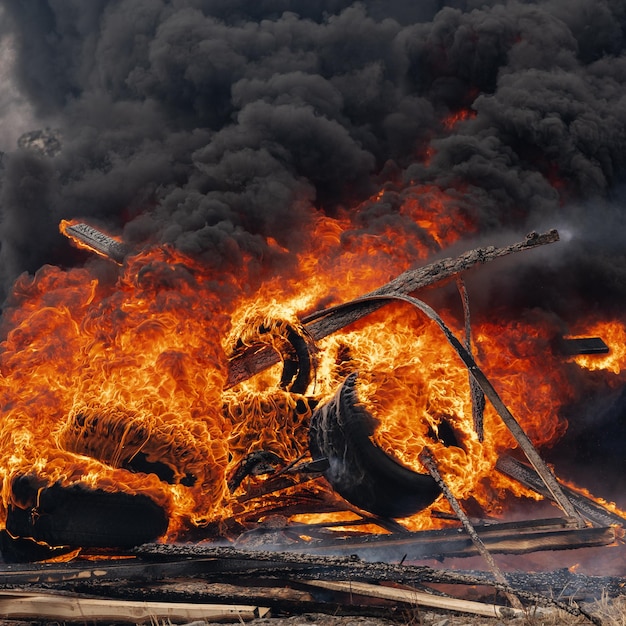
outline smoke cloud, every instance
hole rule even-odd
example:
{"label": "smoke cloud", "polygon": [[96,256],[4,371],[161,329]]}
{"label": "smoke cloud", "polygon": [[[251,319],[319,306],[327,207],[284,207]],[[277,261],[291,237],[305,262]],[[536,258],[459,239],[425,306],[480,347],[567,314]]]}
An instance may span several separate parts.
{"label": "smoke cloud", "polygon": [[[556,226],[574,233],[558,260],[568,273],[540,304],[562,312],[577,294],[590,306],[623,307],[626,300],[626,267],[623,199],[626,151],[625,51],[626,5],[618,0],[474,1],[425,2],[324,0],[289,2],[282,0],[123,0],[111,1],[1,0],[4,44],[14,53],[11,80],[19,89],[20,111],[36,125],[59,129],[63,148],[58,155],[48,156],[15,147],[4,151],[0,190],[0,295],[5,296],[17,275],[49,263],[72,264],[75,255],[56,231],[59,220],[77,217],[121,233],[132,246],[166,241],[222,270],[236,268],[246,253],[261,265],[273,254],[265,241],[269,235],[289,252],[297,252],[314,207],[331,215],[367,200],[390,171],[401,181],[458,190],[458,204],[484,237]],[[359,228],[375,228],[376,221],[395,219],[395,206],[372,200],[362,208]],[[442,123],[447,116],[467,109],[474,115],[450,129]],[[19,113],[0,103],[5,126]],[[543,280],[552,280],[554,270],[545,266]]]}

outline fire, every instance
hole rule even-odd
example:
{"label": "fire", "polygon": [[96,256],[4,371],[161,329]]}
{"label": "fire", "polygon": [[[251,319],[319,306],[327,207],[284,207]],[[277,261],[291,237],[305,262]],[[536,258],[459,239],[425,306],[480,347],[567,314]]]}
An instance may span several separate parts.
{"label": "fire", "polygon": [[[282,468],[308,456],[307,424],[314,406],[332,396],[347,373],[359,371],[358,396],[378,422],[374,442],[399,462],[423,473],[417,457],[426,444],[434,452],[443,475],[458,498],[473,498],[489,513],[500,505],[494,494],[503,490],[521,491],[492,470],[500,452],[516,446],[503,423],[487,403],[484,442],[473,429],[469,373],[436,325],[404,303],[393,304],[312,346],[311,383],[297,390],[281,379],[281,364],[229,390],[225,389],[230,358],[239,351],[268,345],[281,355],[293,349],[284,338],[291,333],[298,341],[309,341],[298,320],[303,313],[348,300],[373,290],[414,264],[472,232],[472,222],[458,211],[452,196],[432,186],[414,185],[401,192],[396,224],[363,224],[359,210],[334,217],[314,216],[314,230],[290,275],[268,279],[251,297],[247,292],[247,275],[216,275],[197,262],[163,245],[127,256],[111,283],[88,269],[45,267],[31,277],[20,277],[2,319],[4,339],[0,356],[0,400],[4,409],[0,430],[1,520],[11,506],[23,505],[14,486],[25,475],[40,488],[53,484],[148,495],[168,513],[167,539],[174,539],[188,529],[243,515],[266,500],[241,499],[242,483],[231,478],[250,453],[261,452]],[[560,408],[574,397],[562,359],[548,348],[557,331],[542,319],[504,319],[498,323],[480,320],[473,327],[474,354],[536,446],[549,445],[562,435],[567,425],[559,418]],[[626,345],[623,327],[598,326],[592,330],[614,345]],[[410,529],[439,523],[427,511],[404,521]],[[621,373],[625,355],[612,352],[604,367]],[[445,320],[461,338],[464,321],[444,310]],[[286,491],[328,492],[328,485],[316,482]],[[369,199],[368,204],[386,201],[387,190]],[[591,368],[591,362],[577,356],[578,365]],[[277,253],[287,253],[270,240]],[[263,482],[263,476],[244,479]]]}
{"label": "fire", "polygon": [[610,351],[605,355],[581,355],[576,357],[575,361],[579,366],[593,371],[598,370],[605,370],[618,375],[626,369],[626,327],[619,321],[615,320],[613,321],[603,321],[592,324],[586,332],[603,338],[610,347]]}
{"label": "fire", "polygon": [[[4,409],[1,446],[3,508],[16,503],[12,485],[19,476],[35,475],[40,483],[81,484],[94,488],[148,494],[169,512],[173,530],[184,522],[199,523],[220,508],[224,492],[221,479],[228,458],[224,438],[226,422],[222,414],[221,390],[225,379],[225,363],[218,347],[229,321],[218,305],[221,281],[199,273],[202,269],[168,249],[157,249],[132,258],[114,285],[101,284],[85,269],[62,270],[46,266],[33,277],[19,279],[4,323],[8,328],[1,361],[0,395]],[[172,473],[171,484],[159,479],[156,474],[129,471],[127,464],[141,451],[149,463],[164,462]]]}
{"label": "fire", "polygon": [[476,112],[470,109],[462,109],[450,114],[443,120],[443,124],[446,129],[451,130],[460,122],[467,120],[472,119],[476,117]]}
{"label": "fire", "polygon": [[[416,311],[401,305],[393,305],[348,333],[336,333],[320,346],[324,358],[320,370],[331,373],[341,353],[349,354],[350,368],[359,372],[359,391],[361,400],[380,422],[375,435],[376,443],[390,455],[405,465],[423,471],[417,457],[425,445],[431,448],[450,487],[459,499],[473,497],[488,512],[495,513],[498,504],[493,495],[494,489],[508,489],[518,494],[531,495],[504,478],[494,474],[493,468],[501,452],[517,447],[515,442],[502,421],[488,403],[485,412],[485,440],[481,443],[473,427],[471,397],[467,370],[434,323],[419,316]],[[481,323],[476,332],[476,351],[485,357],[485,368],[491,378],[499,382],[499,393],[537,446],[555,442],[564,432],[566,425],[559,417],[559,408],[572,397],[564,370],[559,365],[559,356],[544,353],[554,331],[548,326],[539,329],[531,320],[500,325]],[[409,528],[417,529],[439,524],[426,513],[404,521]],[[330,373],[328,380],[322,379],[322,386],[331,389],[336,383]],[[541,363],[536,357],[538,350],[541,354]]]}

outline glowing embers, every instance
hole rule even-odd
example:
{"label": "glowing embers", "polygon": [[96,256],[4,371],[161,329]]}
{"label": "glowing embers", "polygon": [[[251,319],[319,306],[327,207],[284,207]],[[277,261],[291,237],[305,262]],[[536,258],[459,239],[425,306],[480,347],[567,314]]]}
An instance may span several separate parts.
{"label": "glowing embers", "polygon": [[429,506],[440,495],[440,491],[432,477],[412,471],[396,462],[371,441],[376,425],[375,419],[360,405],[355,391],[356,373],[352,373],[344,382],[333,398],[313,413],[310,429],[310,447],[313,458],[327,458],[330,465],[324,475],[335,490],[349,502],[361,509],[383,517],[407,517]]}

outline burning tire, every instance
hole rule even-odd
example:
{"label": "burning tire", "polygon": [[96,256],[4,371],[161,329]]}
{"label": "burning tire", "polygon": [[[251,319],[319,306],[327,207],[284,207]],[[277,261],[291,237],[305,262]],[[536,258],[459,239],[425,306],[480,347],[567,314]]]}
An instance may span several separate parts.
{"label": "burning tire", "polygon": [[243,328],[232,350],[231,358],[247,353],[254,353],[261,347],[269,347],[279,356],[283,367],[278,387],[293,393],[304,394],[315,374],[317,347],[304,326],[282,320],[265,319],[250,322]]}
{"label": "burning tire", "polygon": [[336,491],[350,503],[363,510],[382,517],[397,518],[409,516],[429,506],[442,493],[431,476],[415,472],[398,463],[371,441],[377,423],[374,417],[359,403],[355,387],[357,373],[351,373],[331,400],[317,409],[312,416],[309,437],[310,450],[314,459],[328,458],[329,468],[325,473],[325,477]]}
{"label": "burning tire", "polygon": [[[78,485],[66,487],[55,484],[37,491],[33,500],[24,508],[14,505],[9,506],[6,524],[6,531],[10,537],[31,539],[52,548],[63,546],[77,548],[105,548],[126,549],[155,540],[166,532],[168,525],[167,515],[163,509],[147,496],[88,489]],[[25,491],[31,481],[24,476],[18,489]],[[3,555],[7,561],[5,550],[8,546],[4,546]]]}

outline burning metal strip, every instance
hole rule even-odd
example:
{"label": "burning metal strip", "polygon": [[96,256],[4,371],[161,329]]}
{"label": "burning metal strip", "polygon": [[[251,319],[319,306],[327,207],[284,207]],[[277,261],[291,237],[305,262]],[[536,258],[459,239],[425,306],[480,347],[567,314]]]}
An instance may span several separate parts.
{"label": "burning metal strip", "polygon": [[130,250],[125,244],[87,224],[83,223],[74,223],[64,220],[60,222],[59,230],[76,245],[81,248],[87,249],[113,261],[121,265]]}
{"label": "burning metal strip", "polygon": [[578,337],[576,338],[562,338],[559,342],[558,347],[562,355],[567,356],[589,355],[602,354],[608,354],[610,350],[608,346],[601,337]]}

